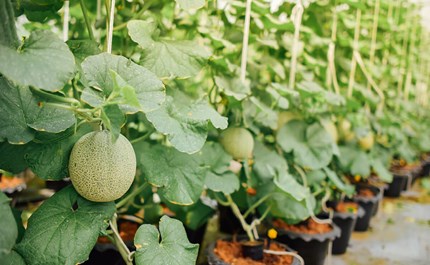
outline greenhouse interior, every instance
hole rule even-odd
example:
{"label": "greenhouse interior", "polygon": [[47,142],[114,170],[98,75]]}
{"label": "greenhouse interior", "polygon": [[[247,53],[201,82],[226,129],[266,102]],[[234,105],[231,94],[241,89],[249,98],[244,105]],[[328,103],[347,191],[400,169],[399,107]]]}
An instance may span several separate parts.
{"label": "greenhouse interior", "polygon": [[0,265],[230,265],[430,265],[430,0],[34,0],[0,0]]}

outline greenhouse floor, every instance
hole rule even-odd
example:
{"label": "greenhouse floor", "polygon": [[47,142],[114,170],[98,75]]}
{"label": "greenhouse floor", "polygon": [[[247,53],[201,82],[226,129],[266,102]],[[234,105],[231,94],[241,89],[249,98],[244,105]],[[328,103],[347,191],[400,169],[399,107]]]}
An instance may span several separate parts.
{"label": "greenhouse floor", "polygon": [[[368,232],[360,233],[354,233],[346,254],[337,256],[333,256],[331,265],[406,265],[410,264],[419,265],[430,265],[430,196],[424,192],[419,192],[417,188],[397,199],[384,198],[383,203],[382,211],[379,211],[377,216],[371,220],[371,228]],[[329,261],[325,263],[329,265]]]}

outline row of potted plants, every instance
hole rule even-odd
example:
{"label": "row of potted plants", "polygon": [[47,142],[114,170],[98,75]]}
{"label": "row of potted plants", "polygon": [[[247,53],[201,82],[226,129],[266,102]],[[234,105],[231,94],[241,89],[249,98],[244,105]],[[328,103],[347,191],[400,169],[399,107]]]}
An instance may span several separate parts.
{"label": "row of potted plants", "polygon": [[[5,0],[0,3],[0,31],[0,55],[0,69],[0,167],[3,179],[26,170],[34,172],[36,182],[41,179],[66,184],[62,188],[40,197],[43,201],[24,223],[11,214],[23,194],[16,190],[9,198],[0,193],[1,217],[0,234],[9,232],[0,259],[12,264],[69,264],[107,262],[106,251],[117,250],[118,264],[195,264],[204,230],[213,216],[218,215],[221,229],[230,233],[230,238],[210,242],[208,258],[211,264],[323,264],[333,240],[333,253],[344,253],[351,230],[366,231],[388,182],[387,196],[400,179],[400,188],[409,187],[418,172],[412,165],[430,150],[430,131],[427,88],[426,42],[409,36],[427,36],[419,24],[408,22],[418,18],[415,4],[378,0],[364,3],[350,0],[322,1],[190,1],[186,0],[110,1],[39,1],[31,0],[20,2]],[[92,139],[83,151],[75,147],[88,138]],[[110,247],[100,247],[107,241],[111,242]],[[134,222],[121,220],[125,215]]]}

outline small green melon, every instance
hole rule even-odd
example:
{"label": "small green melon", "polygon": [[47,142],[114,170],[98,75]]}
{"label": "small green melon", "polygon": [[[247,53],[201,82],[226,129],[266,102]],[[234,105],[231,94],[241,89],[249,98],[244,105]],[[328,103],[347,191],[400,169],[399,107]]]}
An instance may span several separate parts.
{"label": "small green melon", "polygon": [[90,201],[99,202],[107,202],[116,200],[125,194],[133,182],[136,171],[136,158],[135,153],[131,144],[124,135],[119,135],[118,139],[112,143],[111,134],[106,130],[101,131],[91,132],[81,137],[75,144],[72,150],[69,162],[69,174],[73,185],[79,194]]}
{"label": "small green melon", "polygon": [[246,129],[237,127],[229,128],[222,132],[220,139],[220,144],[224,147],[225,151],[231,155],[234,159],[238,160],[242,160],[252,158],[252,155],[254,146],[254,142],[252,134]]}

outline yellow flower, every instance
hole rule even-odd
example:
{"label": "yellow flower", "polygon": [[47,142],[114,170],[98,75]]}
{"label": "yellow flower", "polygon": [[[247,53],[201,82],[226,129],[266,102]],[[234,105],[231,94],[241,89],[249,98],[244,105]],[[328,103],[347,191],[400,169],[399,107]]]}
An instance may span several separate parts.
{"label": "yellow flower", "polygon": [[277,236],[277,232],[276,230],[272,228],[272,230],[271,228],[268,232],[268,237],[271,239],[275,239]]}
{"label": "yellow flower", "polygon": [[360,175],[355,175],[354,178],[355,181],[358,182],[360,181],[361,177]]}

